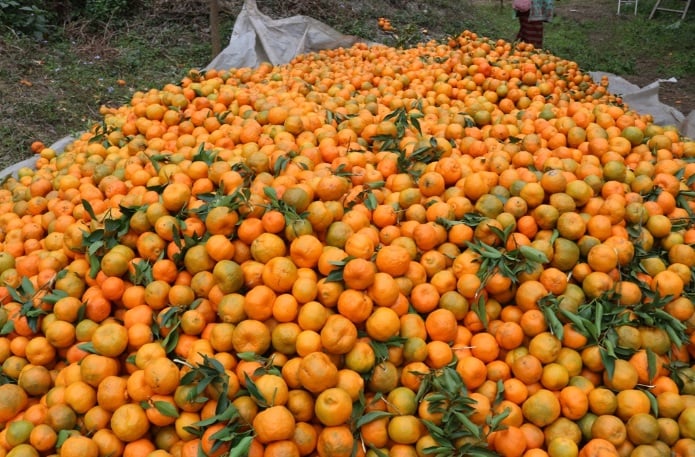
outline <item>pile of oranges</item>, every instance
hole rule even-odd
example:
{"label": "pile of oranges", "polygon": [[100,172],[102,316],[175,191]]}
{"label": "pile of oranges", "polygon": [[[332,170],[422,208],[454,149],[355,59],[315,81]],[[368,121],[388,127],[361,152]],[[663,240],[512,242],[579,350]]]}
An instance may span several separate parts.
{"label": "pile of oranges", "polygon": [[378,20],[378,27],[382,30],[386,32],[390,32],[393,31],[393,27],[390,20],[387,18],[383,17],[379,17]]}
{"label": "pile of oranges", "polygon": [[128,105],[102,109],[103,120],[59,153],[36,142],[37,166],[4,181],[0,193],[0,456],[17,457],[368,456],[638,457],[695,455],[694,283],[695,142],[681,137],[675,128],[653,124],[649,115],[636,113],[571,62],[527,45],[488,40],[467,31],[445,43],[426,43],[411,49],[359,45],[298,56],[288,65],[189,72],[180,83],[135,93]]}

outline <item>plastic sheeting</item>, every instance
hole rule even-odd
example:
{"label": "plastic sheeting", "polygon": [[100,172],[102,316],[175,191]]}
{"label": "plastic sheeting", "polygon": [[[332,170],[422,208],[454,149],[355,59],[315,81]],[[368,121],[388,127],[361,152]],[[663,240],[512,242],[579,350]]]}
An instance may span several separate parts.
{"label": "plastic sheeting", "polygon": [[[0,181],[10,176],[17,177],[18,172],[23,168],[35,168],[37,157],[33,156],[29,158],[14,164],[0,171]],[[62,151],[71,143],[76,139],[71,136],[67,136],[49,146],[53,149],[58,152]]]}
{"label": "plastic sheeting", "polygon": [[356,43],[366,41],[358,37],[342,34],[325,24],[313,18],[301,15],[278,19],[273,19],[259,11],[255,0],[246,0],[239,15],[236,19],[228,46],[210,62],[207,68],[225,69],[229,68],[256,67],[265,61],[275,65],[288,63],[297,55],[325,49],[332,49],[351,46]]}
{"label": "plastic sheeting", "polygon": [[611,93],[622,96],[623,100],[634,111],[645,114],[651,114],[656,125],[674,125],[678,127],[681,134],[691,138],[695,137],[695,111],[691,111],[687,116],[672,106],[662,103],[659,99],[659,88],[661,84],[673,84],[676,80],[661,80],[655,81],[641,88],[620,77],[613,74],[600,72],[590,72],[593,79],[598,82],[603,76],[608,76],[608,89]]}

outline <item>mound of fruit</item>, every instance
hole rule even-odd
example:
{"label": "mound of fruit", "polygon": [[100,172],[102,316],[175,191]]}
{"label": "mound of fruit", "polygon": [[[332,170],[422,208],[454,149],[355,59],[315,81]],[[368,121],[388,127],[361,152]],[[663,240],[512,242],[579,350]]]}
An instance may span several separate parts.
{"label": "mound of fruit", "polygon": [[493,41],[465,32],[446,43],[429,43],[410,49],[363,45],[299,56],[288,65],[190,72],[180,83],[136,93],[128,105],[102,109],[103,120],[59,153],[36,142],[37,165],[4,182],[0,191],[0,457],[372,456],[637,457],[695,455],[694,284],[695,143],[635,112],[571,62],[522,44]]}

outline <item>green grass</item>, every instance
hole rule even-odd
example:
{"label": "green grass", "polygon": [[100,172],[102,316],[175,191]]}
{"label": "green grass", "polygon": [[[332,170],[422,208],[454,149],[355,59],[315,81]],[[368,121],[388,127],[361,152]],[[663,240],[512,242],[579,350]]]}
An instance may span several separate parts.
{"label": "green grass", "polygon": [[[47,42],[37,42],[28,37],[8,33],[0,38],[0,98],[9,102],[4,114],[5,120],[0,125],[0,168],[29,157],[28,146],[35,140],[43,140],[47,145],[65,136],[79,132],[99,118],[100,105],[117,105],[128,103],[135,91],[158,87],[170,82],[178,82],[189,69],[203,67],[211,58],[211,46],[209,38],[200,39],[208,25],[206,16],[199,16],[184,33],[174,18],[162,20],[153,27],[154,18],[139,17],[130,23],[101,30],[84,23],[74,23],[63,29],[59,29]],[[230,30],[233,22],[231,18],[225,18],[223,26]],[[127,85],[121,86],[116,82],[123,78]],[[162,49],[166,49],[166,57],[162,57]]]}
{"label": "green grass", "polygon": [[[3,101],[3,120],[0,124],[0,169],[30,156],[29,145],[36,139],[48,144],[80,131],[99,117],[99,106],[128,103],[134,92],[178,81],[191,68],[202,68],[212,59],[207,2],[176,2],[172,0],[150,0],[142,4],[149,5],[124,21],[101,24],[79,19],[54,27],[42,42],[20,35],[7,28],[0,29],[0,97]],[[653,20],[647,19],[655,0],[642,0],[637,17],[628,11],[616,17],[614,0],[597,0],[589,4],[582,0],[556,0],[558,15],[546,28],[546,47],[556,55],[578,62],[582,69],[611,72],[623,76],[638,75],[649,80],[673,76],[689,83],[690,93],[695,93],[695,46],[683,37],[695,37],[695,14],[692,10],[685,21],[677,22],[678,14],[659,12]],[[354,0],[347,4],[331,0],[268,0],[257,3],[262,12],[276,18],[299,14],[311,15],[343,32],[397,47],[409,46],[432,39],[442,40],[468,29],[492,39],[513,40],[519,27],[507,0],[502,8],[498,0],[455,0],[409,1],[404,4],[391,0]],[[242,0],[228,0],[236,10],[221,15],[222,46],[226,45]],[[395,34],[385,34],[378,29],[376,19],[381,16],[388,17],[396,29]],[[579,20],[568,12],[573,8],[590,10],[591,14],[579,13]],[[117,85],[118,79],[126,79],[126,86]]]}
{"label": "green grass", "polygon": [[[638,67],[638,62],[647,62],[657,66],[659,72],[680,78],[693,73],[695,66],[693,45],[684,41],[683,37],[695,35],[695,22],[684,22],[678,27],[669,27],[674,24],[666,17],[649,19],[647,14],[626,20],[617,20],[613,29],[606,33],[604,21],[588,21],[584,23],[574,24],[565,18],[558,18],[548,28],[548,46],[554,53],[578,62],[582,67],[626,75],[632,75],[647,69]],[[592,45],[592,37],[599,33],[604,39],[598,49]]]}

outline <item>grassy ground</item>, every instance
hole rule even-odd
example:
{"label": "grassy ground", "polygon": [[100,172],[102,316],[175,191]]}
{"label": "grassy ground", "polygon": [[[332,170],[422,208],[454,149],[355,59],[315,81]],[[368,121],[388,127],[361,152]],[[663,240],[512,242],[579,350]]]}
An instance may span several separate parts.
{"label": "grassy ground", "polygon": [[[50,144],[66,136],[80,131],[99,117],[99,106],[127,103],[134,92],[178,81],[188,69],[205,66],[212,59],[208,1],[144,0],[146,5],[126,20],[95,23],[78,20],[56,27],[41,42],[19,35],[8,29],[0,29],[0,98],[3,102],[3,119],[0,123],[0,169],[29,157],[29,146],[34,139]],[[648,17],[655,0],[641,0],[636,17],[630,10],[616,16],[616,0],[556,0],[556,18],[546,29],[546,47],[555,54],[577,61],[583,69],[613,72],[641,86],[660,78],[677,77],[679,83],[663,86],[661,100],[687,113],[695,108],[695,45],[682,37],[695,36],[695,10],[683,22],[675,13],[658,13],[652,21]],[[407,46],[429,39],[442,39],[468,29],[486,37],[513,40],[518,26],[510,8],[511,0],[406,0],[354,0],[350,2],[323,0],[266,0],[257,2],[261,11],[275,18],[299,14],[310,15],[346,33],[396,46]],[[228,42],[235,18],[242,6],[242,0],[220,0],[223,7],[221,18],[222,45]],[[377,28],[379,16],[389,17],[396,30],[394,34],[385,34]]]}

